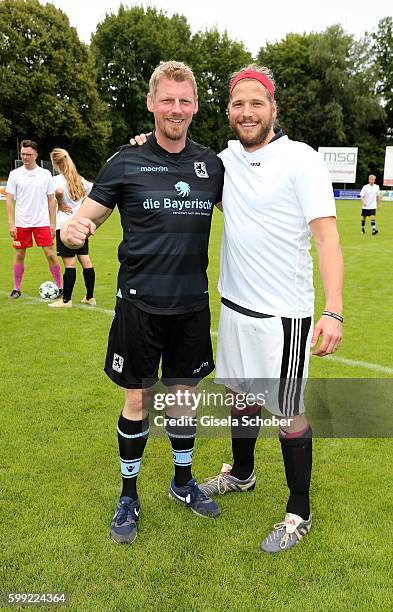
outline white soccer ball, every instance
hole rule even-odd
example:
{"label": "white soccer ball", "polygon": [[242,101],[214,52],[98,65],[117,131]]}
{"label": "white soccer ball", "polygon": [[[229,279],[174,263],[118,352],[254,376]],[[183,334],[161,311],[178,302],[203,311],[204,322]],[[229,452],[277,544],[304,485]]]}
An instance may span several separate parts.
{"label": "white soccer ball", "polygon": [[45,281],[47,282],[42,283],[39,288],[39,294],[42,299],[47,300],[52,300],[57,298],[59,294],[59,290],[57,286],[54,282],[50,281]]}

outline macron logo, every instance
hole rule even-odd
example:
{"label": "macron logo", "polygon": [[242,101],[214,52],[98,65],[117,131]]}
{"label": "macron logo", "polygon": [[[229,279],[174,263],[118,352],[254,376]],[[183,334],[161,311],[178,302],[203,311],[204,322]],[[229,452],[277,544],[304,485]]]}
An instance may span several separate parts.
{"label": "macron logo", "polygon": [[140,170],[142,172],[167,172],[169,171],[168,167],[163,166],[160,166],[156,167],[141,167]]}

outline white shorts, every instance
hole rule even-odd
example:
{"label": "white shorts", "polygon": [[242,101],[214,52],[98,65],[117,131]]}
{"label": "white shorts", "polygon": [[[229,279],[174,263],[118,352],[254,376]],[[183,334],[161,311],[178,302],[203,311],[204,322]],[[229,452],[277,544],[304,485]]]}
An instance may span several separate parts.
{"label": "white shorts", "polygon": [[216,382],[238,393],[248,393],[258,397],[257,403],[263,405],[272,413],[278,415],[293,416],[304,412],[303,396],[307,377],[312,333],[312,317],[291,319],[282,317],[259,318],[248,316],[222,305],[221,309],[218,336],[216,363]]}

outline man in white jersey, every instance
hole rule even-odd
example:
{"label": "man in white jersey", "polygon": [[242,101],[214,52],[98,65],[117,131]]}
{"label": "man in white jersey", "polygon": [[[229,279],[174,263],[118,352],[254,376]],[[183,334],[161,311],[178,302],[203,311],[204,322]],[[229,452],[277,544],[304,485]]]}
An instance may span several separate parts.
{"label": "man in white jersey", "polygon": [[[267,406],[271,411],[287,418],[279,433],[289,493],[285,517],[262,542],[261,549],[268,552],[284,551],[293,547],[310,531],[312,520],[309,503],[312,454],[312,433],[304,414],[302,380],[307,377],[310,346],[322,340],[314,355],[323,356],[336,352],[342,335],[342,296],[343,264],[335,216],[335,205],[329,173],[318,153],[305,144],[292,141],[280,131],[273,132],[277,112],[272,74],[268,69],[252,65],[236,73],[232,78],[228,108],[229,123],[240,140],[230,142],[220,155],[225,167],[223,198],[224,221],[219,288],[222,298],[217,350],[217,377],[233,396],[232,431],[233,466],[225,463],[220,474],[200,485],[208,495],[251,490],[255,487],[254,450],[259,428],[235,426],[241,411],[236,408],[238,392],[253,392],[270,380],[269,390],[275,390],[273,402],[267,395]],[[325,309],[313,330],[314,296],[310,250],[311,233],[315,241],[326,300]],[[260,405],[248,405],[247,415],[260,415]]]}
{"label": "man in white jersey", "polygon": [[27,249],[33,246],[32,235],[37,245],[41,246],[47,259],[50,271],[56,284],[61,292],[62,284],[60,266],[53,248],[53,238],[55,234],[55,227],[56,209],[52,176],[49,171],[38,166],[36,162],[38,154],[38,145],[32,140],[23,140],[21,144],[21,158],[24,165],[10,172],[6,187],[6,201],[9,231],[15,250],[15,258],[13,266],[14,287],[9,297],[14,300],[21,296],[21,284],[24,272],[24,263]]}
{"label": "man in white jersey", "polygon": [[381,199],[381,196],[379,186],[375,183],[376,179],[376,175],[370,174],[368,178],[368,183],[362,187],[360,194],[362,204],[361,219],[361,224],[362,234],[365,234],[365,228],[366,218],[370,217],[372,231],[372,235],[376,235],[379,231],[376,227],[376,212],[378,203]]}

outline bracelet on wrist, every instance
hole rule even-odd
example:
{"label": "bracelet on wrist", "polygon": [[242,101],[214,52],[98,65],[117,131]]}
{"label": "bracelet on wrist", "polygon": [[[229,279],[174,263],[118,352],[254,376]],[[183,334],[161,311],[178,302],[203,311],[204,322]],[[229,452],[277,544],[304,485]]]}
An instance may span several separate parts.
{"label": "bracelet on wrist", "polygon": [[331,311],[324,310],[322,314],[324,316],[329,316],[343,323],[343,317],[340,315]]}

